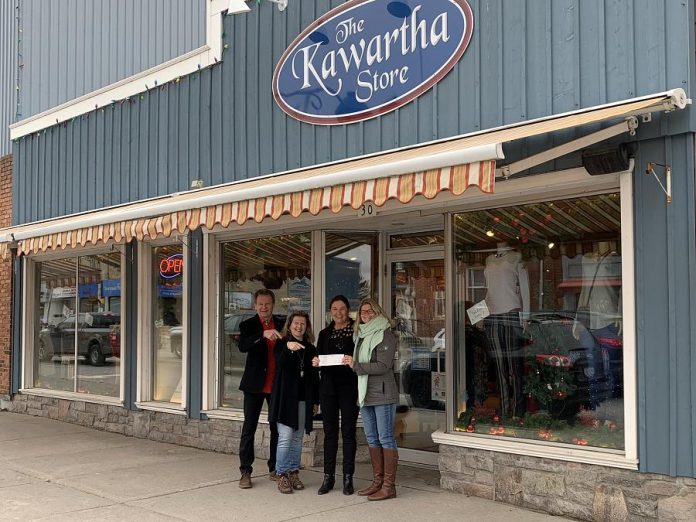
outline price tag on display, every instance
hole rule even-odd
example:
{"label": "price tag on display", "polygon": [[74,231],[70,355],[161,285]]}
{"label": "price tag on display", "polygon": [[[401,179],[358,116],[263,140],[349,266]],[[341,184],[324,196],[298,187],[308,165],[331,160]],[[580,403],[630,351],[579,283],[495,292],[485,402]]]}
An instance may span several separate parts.
{"label": "price tag on display", "polygon": [[444,401],[446,397],[446,377],[444,372],[431,372],[431,400],[436,401]]}
{"label": "price tag on display", "polygon": [[488,308],[485,300],[483,300],[470,307],[467,311],[468,316],[470,320],[471,324],[475,324],[481,321],[490,315],[490,312]]}

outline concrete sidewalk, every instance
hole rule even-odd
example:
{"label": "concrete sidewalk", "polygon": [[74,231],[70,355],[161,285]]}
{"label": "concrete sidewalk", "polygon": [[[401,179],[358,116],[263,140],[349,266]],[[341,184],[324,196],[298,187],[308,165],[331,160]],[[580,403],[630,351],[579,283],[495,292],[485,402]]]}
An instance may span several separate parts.
{"label": "concrete sidewalk", "polygon": [[[107,433],[43,418],[0,412],[0,520],[92,521],[241,520],[251,521],[320,520],[465,520],[517,522],[561,519],[490,501],[446,492],[439,488],[439,475],[434,471],[401,466],[398,472],[398,499],[372,503],[357,495],[344,496],[339,489],[323,496],[315,494],[322,480],[322,469],[307,469],[300,474],[308,489],[291,495],[281,495],[273,482],[263,475],[255,477],[253,490],[239,490],[238,457]],[[371,475],[369,466],[362,464],[356,471],[356,488],[364,487]],[[258,463],[258,471],[265,470],[265,463]]]}

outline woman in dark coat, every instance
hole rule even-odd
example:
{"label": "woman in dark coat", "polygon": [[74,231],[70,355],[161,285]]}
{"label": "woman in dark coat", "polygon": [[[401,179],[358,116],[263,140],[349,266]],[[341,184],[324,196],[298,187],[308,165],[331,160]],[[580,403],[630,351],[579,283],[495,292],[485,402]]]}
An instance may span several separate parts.
{"label": "woman in dark coat", "polygon": [[305,488],[299,477],[299,471],[301,458],[303,434],[311,432],[314,406],[318,403],[318,390],[319,378],[317,369],[311,365],[317,349],[312,345],[313,338],[309,316],[304,312],[294,312],[289,315],[281,340],[277,342],[274,350],[276,359],[276,374],[270,403],[269,420],[278,424],[278,441],[276,461],[276,470],[278,478],[278,488],[281,493],[292,493]]}
{"label": "woman in dark coat", "polygon": [[[344,365],[321,367],[320,400],[324,433],[324,480],[318,491],[319,496],[327,493],[334,488],[336,460],[338,447],[339,415],[341,420],[340,425],[343,444],[343,494],[352,495],[354,491],[353,483],[356,449],[356,425],[358,413],[357,400],[357,376],[350,368]],[[331,323],[319,333],[316,352],[320,355],[338,354],[352,356],[354,348],[353,331],[353,321],[349,316],[349,303],[347,298],[338,294],[330,302]],[[319,367],[318,357],[313,363]]]}

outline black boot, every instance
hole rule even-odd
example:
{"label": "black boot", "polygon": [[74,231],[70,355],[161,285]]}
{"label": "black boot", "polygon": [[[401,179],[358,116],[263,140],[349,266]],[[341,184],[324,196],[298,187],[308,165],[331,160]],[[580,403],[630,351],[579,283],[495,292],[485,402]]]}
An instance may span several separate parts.
{"label": "black boot", "polygon": [[346,495],[352,495],[354,492],[353,480],[353,476],[350,474],[344,474],[343,477],[343,494]]}
{"label": "black boot", "polygon": [[335,476],[332,474],[324,474],[323,482],[318,491],[318,494],[321,495],[325,494],[332,490],[335,484]]}

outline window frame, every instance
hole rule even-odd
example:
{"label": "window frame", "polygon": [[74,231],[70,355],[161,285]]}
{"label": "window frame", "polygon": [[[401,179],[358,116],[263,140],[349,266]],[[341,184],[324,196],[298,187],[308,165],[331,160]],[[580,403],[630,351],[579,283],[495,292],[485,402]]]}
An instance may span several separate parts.
{"label": "window frame", "polygon": [[[312,282],[310,316],[314,325],[317,318],[317,297],[321,295],[321,287],[314,283],[316,277],[323,276],[323,271],[317,273],[317,266],[321,261],[321,256],[317,254],[317,246],[323,245],[320,228],[313,227],[311,222],[301,220],[297,225],[273,229],[273,223],[241,233],[241,230],[231,230],[205,231],[203,241],[203,285],[204,289],[203,306],[203,313],[206,318],[214,317],[214,320],[207,320],[203,327],[203,378],[201,411],[210,417],[237,420],[243,420],[243,409],[221,405],[220,383],[221,341],[221,319],[222,315],[220,294],[222,278],[221,269],[221,251],[223,243],[303,233],[311,238],[311,253],[310,268],[312,276]],[[267,422],[267,413],[262,411],[260,421]]]}
{"label": "window frame", "polygon": [[[637,421],[636,342],[635,319],[635,258],[633,184],[633,173],[629,171],[621,173],[590,178],[560,194],[556,192],[545,194],[539,190],[528,193],[520,192],[513,202],[507,195],[493,196],[479,204],[448,211],[446,221],[446,271],[447,288],[454,288],[454,251],[453,220],[455,214],[468,211],[497,208],[511,204],[524,204],[562,199],[568,199],[602,193],[619,192],[621,208],[622,294],[623,326],[624,450],[612,450],[590,446],[578,448],[565,444],[525,439],[505,439],[482,434],[463,433],[454,429],[456,410],[456,385],[454,371],[447,372],[447,386],[449,399],[447,405],[447,432],[438,431],[433,434],[434,443],[485,450],[609,466],[634,470],[638,468]],[[451,336],[454,331],[454,292],[448,292],[446,330]],[[543,184],[545,179],[555,187],[563,186],[558,179],[558,173],[546,173],[527,178],[530,182],[535,181]],[[446,368],[455,368],[455,353],[451,349],[446,351]]]}
{"label": "window frame", "polygon": [[[164,238],[162,239],[138,243],[138,275],[137,279],[138,293],[140,297],[138,310],[137,359],[136,382],[137,380],[135,405],[140,409],[186,415],[188,408],[189,385],[188,378],[188,345],[189,315],[188,311],[189,295],[189,265],[191,258],[187,240],[179,238]],[[153,278],[152,261],[154,248],[169,245],[182,245],[184,267],[182,281],[182,334],[181,403],[176,403],[153,400],[154,373],[152,315],[153,294],[152,296]]]}
{"label": "window frame", "polygon": [[[112,243],[95,247],[68,249],[24,256],[21,261],[23,265],[22,292],[21,349],[22,367],[20,373],[19,393],[23,394],[88,402],[123,406],[125,402],[125,375],[128,365],[127,353],[124,348],[127,325],[126,255],[122,245]],[[36,340],[35,336],[36,316],[35,312],[40,298],[40,289],[36,285],[41,282],[37,277],[37,263],[63,259],[77,259],[111,252],[118,248],[120,256],[121,309],[120,314],[120,346],[119,397],[113,397],[73,391],[52,390],[34,386],[34,359]]]}

